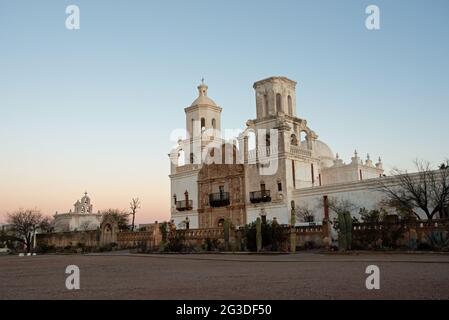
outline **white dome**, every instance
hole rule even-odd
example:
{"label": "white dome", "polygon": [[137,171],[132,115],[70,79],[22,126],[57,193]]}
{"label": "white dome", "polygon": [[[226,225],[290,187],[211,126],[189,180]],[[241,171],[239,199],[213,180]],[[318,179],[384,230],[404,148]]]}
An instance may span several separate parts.
{"label": "white dome", "polygon": [[[334,154],[330,147],[325,143],[319,140],[315,140],[314,142],[313,149],[313,156],[314,156],[320,159],[323,166],[325,167],[329,167],[333,165],[333,161],[335,160]],[[303,148],[307,148],[307,141],[302,141],[301,143],[301,147]]]}
{"label": "white dome", "polygon": [[199,96],[197,99],[192,102],[191,106],[207,105],[208,106],[217,106],[215,102],[207,96]]}
{"label": "white dome", "polygon": [[204,82],[198,86],[198,91],[199,95],[197,99],[192,102],[191,106],[198,106],[202,105],[213,106],[217,106],[217,104],[211,99],[207,96],[207,93],[208,87]]}

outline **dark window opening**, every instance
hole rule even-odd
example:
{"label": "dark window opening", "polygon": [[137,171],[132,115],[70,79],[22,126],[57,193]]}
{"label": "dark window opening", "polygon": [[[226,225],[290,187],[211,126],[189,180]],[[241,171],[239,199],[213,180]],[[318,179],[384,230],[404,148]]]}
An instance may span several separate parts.
{"label": "dark window opening", "polygon": [[293,159],[292,161],[292,174],[293,184],[294,188],[296,188],[295,169],[295,164]]}
{"label": "dark window opening", "polygon": [[312,163],[311,165],[311,177],[312,183],[313,185],[315,181],[314,172],[314,167]]}
{"label": "dark window opening", "polygon": [[205,118],[201,118],[201,128],[202,130],[205,129]]}

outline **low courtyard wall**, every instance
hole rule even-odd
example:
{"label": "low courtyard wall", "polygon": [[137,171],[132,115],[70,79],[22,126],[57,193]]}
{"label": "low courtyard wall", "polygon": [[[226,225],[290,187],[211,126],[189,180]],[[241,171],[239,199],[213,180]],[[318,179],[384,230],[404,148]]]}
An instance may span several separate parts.
{"label": "low courtyard wall", "polygon": [[[245,248],[244,242],[245,234],[244,229],[230,230],[228,243],[226,243],[224,228],[218,228],[178,230],[172,229],[168,231],[164,241],[159,223],[144,231],[133,232],[129,231],[114,231],[112,236],[104,237],[105,232],[111,234],[111,228],[89,231],[80,231],[37,234],[37,247],[62,249],[66,248],[89,250],[106,250],[111,248],[122,249],[132,249],[136,248],[143,252],[157,251],[174,240],[181,244],[183,248],[188,248],[198,250],[210,250],[210,243],[214,245],[214,250],[228,250],[239,251]],[[434,239],[442,241],[449,238],[449,219],[443,220],[402,222],[393,222],[376,224],[362,223],[354,223],[352,230],[352,248],[369,250],[381,248],[423,250],[434,245]],[[292,229],[287,226],[282,226],[283,241],[277,247],[279,251],[290,251],[291,235],[293,231],[296,238],[296,250],[319,248],[329,248],[331,244],[330,232],[331,224],[324,223],[323,225],[313,226],[300,226]]]}
{"label": "low courtyard wall", "polygon": [[100,235],[100,230],[91,230],[89,231],[82,231],[60,232],[54,233],[36,234],[36,243],[37,247],[57,248],[61,249],[66,248],[91,248],[93,249],[99,247]]}
{"label": "low courtyard wall", "polygon": [[[423,221],[417,220],[405,222],[400,221],[379,223],[375,224],[371,223],[354,223],[352,230],[352,245],[353,249],[366,249],[366,250],[383,248],[386,249],[406,249],[413,250],[420,249],[424,250],[439,249],[444,249],[444,245],[445,239],[449,250],[449,219],[437,219],[439,220]],[[439,245],[443,248],[438,248]]]}

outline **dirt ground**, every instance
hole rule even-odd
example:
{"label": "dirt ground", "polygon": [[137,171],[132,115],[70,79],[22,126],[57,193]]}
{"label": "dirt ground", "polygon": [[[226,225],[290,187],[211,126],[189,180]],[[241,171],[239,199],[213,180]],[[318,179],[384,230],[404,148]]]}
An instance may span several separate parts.
{"label": "dirt ground", "polygon": [[[0,299],[208,299],[424,299],[449,299],[449,255],[429,254],[369,254],[347,255],[301,253],[290,255],[199,254],[193,255],[138,255],[119,253],[120,254],[78,255],[47,255],[26,257],[12,256],[0,256]],[[68,265],[77,265],[80,270],[80,290],[68,290],[65,285],[66,277],[65,270]],[[365,272],[367,265],[377,265],[380,269],[380,290],[366,290],[365,281],[368,276]]]}

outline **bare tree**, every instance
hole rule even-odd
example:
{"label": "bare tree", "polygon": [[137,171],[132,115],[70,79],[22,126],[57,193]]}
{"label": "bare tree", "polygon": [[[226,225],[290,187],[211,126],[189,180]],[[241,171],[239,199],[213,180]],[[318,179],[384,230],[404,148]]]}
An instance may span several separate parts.
{"label": "bare tree", "polygon": [[296,209],[296,215],[298,219],[299,220],[303,222],[314,222],[314,219],[313,210],[312,210],[307,206],[297,206]]}
{"label": "bare tree", "polygon": [[41,223],[39,225],[39,231],[42,233],[46,233],[53,232],[54,230],[54,223],[53,218],[52,218],[48,216],[43,216]]}
{"label": "bare tree", "polygon": [[395,169],[391,172],[394,178],[393,182],[387,180],[379,179],[380,189],[387,197],[386,201],[390,207],[396,208],[399,211],[411,213],[419,219],[421,218],[417,210],[422,210],[425,214],[428,220],[432,220],[438,212],[442,216],[443,212],[449,201],[449,167],[447,165],[441,165],[439,170],[433,170],[429,162],[425,161],[416,160],[415,165],[417,169],[416,173],[410,174],[403,170]]}
{"label": "bare tree", "polygon": [[358,208],[357,207],[356,205],[350,201],[346,199],[340,199],[329,197],[327,203],[328,206],[330,210],[331,210],[337,214],[342,213],[350,213]]}
{"label": "bare tree", "polygon": [[108,209],[102,212],[102,216],[103,222],[106,218],[107,219],[115,220],[117,222],[119,230],[129,230],[129,224],[128,226],[129,221],[128,218],[129,214],[126,212],[122,210],[116,209]]}
{"label": "bare tree", "polygon": [[33,237],[37,229],[40,228],[46,229],[49,225],[49,218],[45,217],[37,210],[24,209],[20,209],[14,213],[8,214],[7,220],[12,226],[17,238],[17,241],[24,243],[27,249],[27,253],[31,251],[33,241]]}
{"label": "bare tree", "polygon": [[132,219],[132,231],[134,231],[135,223],[135,216],[137,211],[140,207],[140,202],[139,198],[132,198],[132,202],[131,200],[130,205],[131,213],[129,213],[133,216]]}

